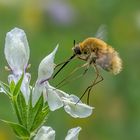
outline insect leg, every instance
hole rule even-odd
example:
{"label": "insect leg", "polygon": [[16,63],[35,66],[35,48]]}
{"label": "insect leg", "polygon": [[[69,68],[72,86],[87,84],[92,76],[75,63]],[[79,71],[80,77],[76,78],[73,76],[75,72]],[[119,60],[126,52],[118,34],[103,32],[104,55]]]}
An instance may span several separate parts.
{"label": "insect leg", "polygon": [[60,66],[66,63],[67,61],[67,60],[58,64],[56,64],[54,69],[55,69]]}
{"label": "insect leg", "polygon": [[[88,63],[85,63],[85,64],[76,68],[66,77],[56,85],[57,89],[59,86],[59,88],[66,84],[66,83],[68,83],[79,78],[84,75],[85,75],[88,69]],[[68,81],[69,78],[77,71],[81,68],[84,68],[82,67],[86,67],[86,68],[83,74],[81,74],[72,79],[71,79]],[[67,80],[67,82],[65,81]]]}
{"label": "insect leg", "polygon": [[[100,74],[95,64],[93,64],[94,65],[94,68],[96,73],[96,77],[93,82],[92,85],[88,86],[80,98],[78,102],[84,97],[85,94],[88,92],[88,96],[87,96],[87,104],[89,104],[89,96],[90,96],[91,89],[93,88],[93,86],[94,86],[103,80],[103,77]],[[98,80],[99,77],[102,79]],[[97,80],[98,80],[98,81]]]}
{"label": "insect leg", "polygon": [[[93,87],[94,86],[104,80],[103,79],[103,78],[100,74],[96,65],[97,64],[93,64],[94,66],[95,71],[96,73],[96,77],[93,82],[92,85],[89,86],[88,90],[87,103],[88,105],[89,103],[89,99],[91,91]],[[99,80],[97,79],[100,78]]]}

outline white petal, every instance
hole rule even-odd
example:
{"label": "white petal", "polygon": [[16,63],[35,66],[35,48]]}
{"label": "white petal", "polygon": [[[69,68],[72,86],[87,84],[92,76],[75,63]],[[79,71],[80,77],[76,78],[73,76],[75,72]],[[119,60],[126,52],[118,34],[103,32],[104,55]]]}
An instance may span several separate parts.
{"label": "white petal", "polygon": [[29,57],[29,48],[28,43],[25,32],[21,29],[17,28],[15,28],[6,34],[5,43],[5,47],[4,51],[6,59],[10,67],[15,75],[19,75],[19,74],[21,75],[25,69],[28,63]]}
{"label": "white petal", "polygon": [[55,88],[52,86],[47,82],[47,86],[46,87],[47,91],[47,95],[46,99],[50,108],[51,111],[56,111],[54,110],[58,109],[64,105],[63,101],[62,100],[63,97],[68,97],[70,96],[66,93],[60,90]]}
{"label": "white petal", "polygon": [[37,81],[34,88],[33,87],[32,100],[32,105],[35,106],[35,105],[43,92],[47,93],[46,92],[46,91],[44,83],[42,84],[41,84]]}
{"label": "white petal", "polygon": [[54,49],[52,53],[51,53],[42,60],[39,66],[38,71],[38,82],[40,80],[41,81],[45,80],[51,77],[54,71],[54,60],[56,52],[58,48],[58,44],[55,49]]}
{"label": "white petal", "polygon": [[27,105],[29,100],[30,94],[30,83],[31,75],[29,73],[25,73],[22,83],[21,87],[21,91],[23,94],[25,98],[26,103]]}
{"label": "white petal", "polygon": [[59,96],[56,91],[52,89],[48,89],[47,96],[48,94],[47,98],[48,104],[51,111],[55,111],[57,109],[61,108],[63,106],[63,102],[61,98]]}
{"label": "white petal", "polygon": [[56,88],[52,86],[48,83],[48,87],[46,88],[51,89],[56,91],[54,92],[58,92],[57,93],[61,98],[64,97],[69,97],[69,94],[68,94],[61,90],[57,89]]}
{"label": "white petal", "polygon": [[79,102],[78,103],[79,99],[78,97],[74,95],[70,95],[69,98],[64,97],[63,100],[65,105],[64,107],[65,111],[73,117],[76,118],[83,118],[87,117],[91,115],[94,108],[82,103],[83,102]]}
{"label": "white petal", "polygon": [[42,126],[37,133],[37,134],[34,139],[35,140],[55,140],[55,132],[51,127],[43,126]]}
{"label": "white petal", "polygon": [[42,93],[43,93],[44,98],[44,102],[46,102],[47,100],[50,110],[52,111],[56,111],[54,110],[58,109],[63,106],[63,102],[61,98],[57,92],[57,89],[53,88],[55,87],[50,86],[49,82],[47,82],[47,81],[41,84],[39,83],[41,82],[37,81],[33,90],[32,103],[33,107],[35,105]]}
{"label": "white petal", "polygon": [[77,128],[73,128],[69,130],[65,139],[66,140],[78,140],[78,136],[80,131],[81,131],[81,127],[75,127]]}
{"label": "white petal", "polygon": [[63,106],[63,102],[59,95],[53,87],[49,85],[49,81],[48,83],[47,81],[41,84],[39,83],[41,82],[37,81],[33,90],[32,99],[32,105],[34,106],[40,97],[43,92],[44,100],[45,103],[47,100],[50,110],[52,111],[56,111],[54,110],[58,109]]}

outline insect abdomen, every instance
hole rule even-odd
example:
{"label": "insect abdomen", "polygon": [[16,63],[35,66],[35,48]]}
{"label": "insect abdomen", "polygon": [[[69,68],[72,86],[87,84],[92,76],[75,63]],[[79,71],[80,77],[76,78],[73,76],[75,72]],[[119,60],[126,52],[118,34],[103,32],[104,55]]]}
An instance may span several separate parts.
{"label": "insect abdomen", "polygon": [[111,48],[109,49],[112,49],[113,52],[112,53],[110,52],[104,54],[103,53],[101,57],[96,60],[96,64],[103,68],[103,69],[112,73],[116,75],[116,74],[120,73],[120,72],[122,69],[122,61],[119,56],[118,53]]}
{"label": "insect abdomen", "polygon": [[111,72],[116,75],[117,74],[121,72],[122,68],[122,61],[119,56],[117,52],[116,53],[113,57],[112,60],[111,68]]}

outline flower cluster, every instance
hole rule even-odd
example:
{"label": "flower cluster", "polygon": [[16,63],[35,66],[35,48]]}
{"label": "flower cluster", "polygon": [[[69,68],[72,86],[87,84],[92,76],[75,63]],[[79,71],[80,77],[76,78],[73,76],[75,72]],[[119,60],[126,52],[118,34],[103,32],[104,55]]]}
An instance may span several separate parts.
{"label": "flower cluster", "polygon": [[[53,51],[43,59],[39,65],[38,72],[38,77],[36,81],[34,86],[30,85],[31,74],[26,72],[28,67],[28,62],[30,54],[30,51],[28,43],[25,32],[21,29],[17,28],[13,28],[10,32],[7,33],[5,41],[5,47],[4,51],[6,59],[9,65],[11,73],[8,77],[9,86],[1,82],[0,83],[0,92],[3,92],[9,96],[12,100],[19,121],[19,125],[14,125],[10,122],[7,124],[12,124],[14,131],[16,130],[17,136],[22,137],[26,137],[30,138],[34,137],[34,140],[55,140],[55,131],[50,127],[42,126],[44,120],[50,111],[54,111],[62,107],[63,107],[66,112],[71,116],[75,118],[86,118],[92,114],[94,108],[87,105],[81,102],[79,98],[73,94],[69,94],[54,87],[49,84],[49,80],[52,76],[55,68],[54,59],[59,45],[57,45]],[[80,126],[69,130],[65,140],[77,140],[80,129],[81,130]],[[26,135],[21,135],[17,127],[18,126]],[[39,123],[35,121],[39,118],[42,118]],[[35,117],[39,111],[41,116]],[[26,111],[26,115],[22,116]],[[40,104],[42,105],[40,108]],[[27,121],[30,120],[30,122]]]}

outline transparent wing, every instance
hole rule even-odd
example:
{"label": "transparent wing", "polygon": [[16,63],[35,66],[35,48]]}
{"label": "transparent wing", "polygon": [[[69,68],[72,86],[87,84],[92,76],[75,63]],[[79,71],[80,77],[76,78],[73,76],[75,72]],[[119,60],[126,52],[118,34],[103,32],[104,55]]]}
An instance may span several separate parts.
{"label": "transparent wing", "polygon": [[101,24],[97,31],[95,35],[95,37],[105,41],[107,41],[107,27],[104,23],[102,26]]}

